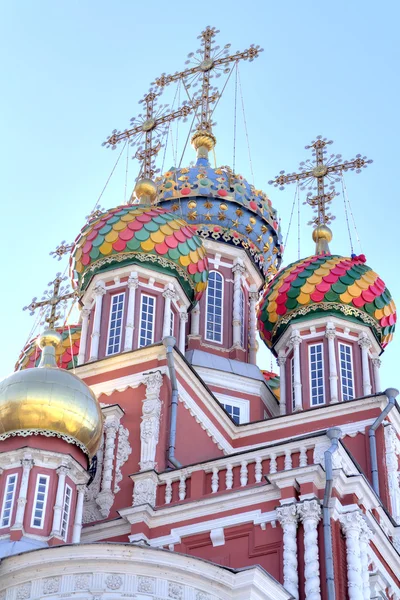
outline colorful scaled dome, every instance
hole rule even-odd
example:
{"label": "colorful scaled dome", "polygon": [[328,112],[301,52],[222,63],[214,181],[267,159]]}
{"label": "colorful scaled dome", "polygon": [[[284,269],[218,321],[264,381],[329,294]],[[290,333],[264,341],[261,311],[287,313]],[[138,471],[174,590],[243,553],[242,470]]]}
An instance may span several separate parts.
{"label": "colorful scaled dome", "polygon": [[171,169],[158,182],[159,188],[157,202],[167,209],[182,215],[189,222],[194,225],[200,236],[222,241],[245,248],[253,261],[267,279],[275,274],[280,263],[282,252],[280,230],[276,212],[267,196],[262,192],[253,188],[243,177],[234,173],[227,167],[211,168],[207,158],[201,155],[194,166],[189,168]]}
{"label": "colorful scaled dome", "polygon": [[19,370],[0,382],[0,440],[17,436],[42,435],[48,437],[57,437],[76,445],[91,459],[98,449],[102,437],[103,419],[99,404],[93,392],[81,379],[70,372],[57,368],[55,357],[57,348],[61,340],[60,334],[53,330],[47,330],[38,340],[42,353],[41,360],[38,368]]}
{"label": "colorful scaled dome", "polygon": [[[72,325],[68,328],[56,328],[56,330],[61,336],[61,341],[55,350],[55,356],[57,367],[64,369],[71,369],[77,366],[81,332],[81,325]],[[15,366],[15,370],[37,367],[40,362],[42,352],[37,342],[37,337],[28,342],[22,351]]]}
{"label": "colorful scaled dome", "polygon": [[291,321],[309,316],[315,316],[319,313],[339,313],[341,317],[358,321],[372,328],[380,344],[383,348],[391,341],[395,327],[396,317],[396,309],[390,293],[384,283],[374,271],[365,264],[364,255],[347,258],[335,255],[316,255],[293,263],[278,273],[266,287],[257,312],[258,326],[262,338],[268,347],[272,347]]}
{"label": "colorful scaled dome", "polygon": [[208,274],[208,262],[202,241],[195,233],[194,229],[176,214],[169,212],[166,208],[146,206],[123,205],[109,210],[87,224],[76,239],[71,255],[71,275],[74,286],[82,290],[86,289],[93,276],[97,273],[128,264],[152,264],[155,269],[177,277],[190,301],[193,303],[199,300],[207,286]]}

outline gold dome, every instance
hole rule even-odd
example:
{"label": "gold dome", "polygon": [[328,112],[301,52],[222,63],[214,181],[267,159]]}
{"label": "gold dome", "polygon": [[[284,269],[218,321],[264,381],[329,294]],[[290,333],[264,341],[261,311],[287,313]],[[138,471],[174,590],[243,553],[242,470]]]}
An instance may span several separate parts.
{"label": "gold dome", "polygon": [[312,233],[312,238],[316,245],[316,254],[329,254],[330,250],[329,249],[329,244],[332,240],[333,236],[331,229],[327,225],[321,224],[314,229]]}
{"label": "gold dome", "polygon": [[80,447],[91,459],[97,451],[101,439],[103,422],[100,406],[94,394],[82,380],[70,372],[57,367],[55,359],[55,349],[61,337],[56,331],[47,330],[40,338],[38,343],[42,349],[41,362],[37,368],[17,371],[0,382],[0,440],[12,436],[35,434],[59,437]]}
{"label": "gold dome", "polygon": [[148,203],[152,203],[155,199],[157,194],[157,186],[152,180],[147,178],[144,178],[137,181],[134,192],[135,192],[136,196],[141,202],[143,205],[148,199]]}

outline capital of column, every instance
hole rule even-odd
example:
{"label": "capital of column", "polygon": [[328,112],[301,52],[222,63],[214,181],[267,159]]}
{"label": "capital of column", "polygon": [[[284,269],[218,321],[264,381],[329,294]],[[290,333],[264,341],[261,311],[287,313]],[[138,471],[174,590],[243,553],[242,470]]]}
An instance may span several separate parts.
{"label": "capital of column", "polygon": [[328,340],[332,340],[335,339],[336,335],[336,331],[335,326],[331,323],[327,323],[325,334],[325,336]]}
{"label": "capital of column", "polygon": [[102,296],[104,296],[106,292],[106,290],[105,283],[102,281],[98,281],[100,282],[97,282],[93,290],[93,297]]}
{"label": "capital of column", "polygon": [[312,521],[317,525],[321,517],[321,507],[320,502],[316,499],[311,500],[306,500],[298,504],[297,505],[297,513],[301,522],[303,523],[306,521]]}
{"label": "capital of column", "polygon": [[163,377],[160,371],[156,371],[151,373],[150,373],[145,376],[142,381],[146,386],[146,399],[152,399],[155,397],[159,397],[161,387],[163,381]]}
{"label": "capital of column", "polygon": [[358,510],[354,511],[348,512],[340,516],[340,521],[343,531],[346,536],[350,535],[355,532],[359,535],[363,527],[364,527],[365,521]]}
{"label": "capital of column", "polygon": [[31,469],[34,465],[35,464],[33,459],[28,458],[24,458],[22,459],[21,460],[21,464],[23,468],[24,471],[30,471]]}
{"label": "capital of column", "polygon": [[188,320],[188,313],[185,311],[180,311],[180,318],[181,322],[187,322]]}
{"label": "capital of column", "polygon": [[244,275],[246,270],[244,265],[240,262],[235,262],[235,263],[232,268],[232,271],[235,275],[236,273],[239,275]]}
{"label": "capital of column", "polygon": [[169,298],[167,299],[174,300],[176,297],[176,292],[173,290],[169,288],[166,288],[162,294],[165,299]]}
{"label": "capital of column", "polygon": [[137,274],[131,274],[128,279],[127,281],[127,285],[129,289],[137,289],[139,284],[139,282]]}
{"label": "capital of column", "polygon": [[279,367],[284,367],[286,363],[287,359],[287,357],[285,356],[278,356],[276,360]]}
{"label": "capital of column", "polygon": [[249,300],[256,303],[257,302],[259,298],[259,294],[258,292],[250,291],[249,294]]}
{"label": "capital of column", "polygon": [[88,307],[85,307],[81,309],[81,313],[82,319],[88,319],[90,315],[91,311],[92,310]]}
{"label": "capital of column", "polygon": [[87,485],[85,484],[78,484],[76,487],[78,494],[78,495],[83,494],[84,494],[87,488]]}
{"label": "capital of column", "polygon": [[68,473],[70,469],[69,466],[65,465],[60,465],[56,470],[56,474],[57,472],[58,476],[62,475],[66,476]]}
{"label": "capital of column", "polygon": [[372,538],[373,534],[372,530],[369,527],[366,521],[362,516],[361,518],[361,522],[360,526],[361,528],[360,537],[360,541],[364,543],[369,544],[370,539]]}
{"label": "capital of column", "polygon": [[284,529],[291,525],[297,525],[298,521],[298,514],[296,504],[292,504],[285,506],[281,506],[276,509],[278,519],[283,529]]}
{"label": "capital of column", "polygon": [[368,350],[371,346],[372,344],[369,338],[366,333],[361,333],[358,340],[358,343],[361,348],[365,348]]}
{"label": "capital of column", "polygon": [[376,369],[380,369],[380,368],[382,364],[382,360],[379,358],[373,358],[372,361],[373,365]]}
{"label": "capital of column", "polygon": [[289,346],[293,347],[291,348],[297,347],[302,343],[302,339],[298,331],[296,329],[292,334],[289,339]]}

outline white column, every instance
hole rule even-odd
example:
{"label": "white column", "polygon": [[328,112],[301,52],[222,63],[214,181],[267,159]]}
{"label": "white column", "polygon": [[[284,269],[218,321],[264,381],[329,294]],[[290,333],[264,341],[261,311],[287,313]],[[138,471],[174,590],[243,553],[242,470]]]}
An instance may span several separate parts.
{"label": "white column", "polygon": [[65,482],[69,469],[69,467],[65,465],[61,465],[56,471],[58,476],[58,482],[55,503],[53,510],[53,520],[52,527],[51,536],[61,536],[61,524],[63,504],[64,498],[65,486]]}
{"label": "white column", "polygon": [[22,470],[22,475],[18,499],[17,502],[17,508],[16,513],[15,522],[12,529],[23,529],[25,509],[27,501],[27,492],[29,480],[30,472],[35,462],[30,458],[24,458],[21,460]]}
{"label": "white column", "polygon": [[251,285],[249,293],[249,362],[252,364],[256,364],[257,348],[257,340],[256,335],[257,331],[256,308],[256,304],[258,300],[259,296],[255,285]]}
{"label": "white column", "polygon": [[380,358],[376,357],[372,359],[373,367],[375,391],[375,393],[378,393],[382,391],[381,385],[380,374],[380,369],[382,362]]}
{"label": "white column", "polygon": [[360,543],[360,551],[362,570],[363,594],[364,600],[370,600],[371,596],[371,592],[370,585],[368,563],[369,565],[369,542],[372,536],[372,532],[369,528],[364,518],[361,524]]}
{"label": "white column", "polygon": [[352,511],[341,516],[340,520],[346,539],[347,571],[348,579],[348,588],[349,600],[364,600],[362,573],[362,568],[360,544],[360,536],[362,523],[363,519],[358,511]]}
{"label": "white column", "polygon": [[186,332],[186,324],[188,320],[188,315],[185,309],[183,307],[180,312],[179,338],[179,346],[178,344],[179,349],[182,354],[185,354]]}
{"label": "white column", "polygon": [[283,564],[284,586],[289,593],[297,600],[299,599],[298,580],[297,538],[297,533],[298,517],[295,503],[287,506],[277,507],[277,516],[283,531]]}
{"label": "white column", "polygon": [[200,309],[199,302],[197,302],[191,313],[191,336],[199,336],[200,334]]}
{"label": "white column", "polygon": [[293,349],[293,375],[294,383],[293,381],[294,395],[294,411],[297,412],[302,410],[302,386],[301,382],[300,359],[300,346],[302,339],[298,331],[294,330],[289,340],[289,344]]}
{"label": "white column", "polygon": [[338,379],[336,358],[335,343],[336,333],[335,328],[333,323],[328,322],[326,326],[326,330],[325,335],[328,340],[328,348],[329,370],[330,394],[330,403],[338,403]]}
{"label": "white column", "polygon": [[170,330],[171,318],[171,302],[176,296],[175,291],[168,286],[163,293],[164,301],[164,307],[163,328],[162,337],[170,336],[171,334]]}
{"label": "white column", "polygon": [[136,290],[139,284],[137,272],[131,272],[127,282],[127,286],[129,290],[128,305],[127,312],[127,316],[125,330],[125,334],[124,351],[129,351],[133,349],[133,340],[134,324],[135,310]]}
{"label": "white column", "polygon": [[84,497],[86,488],[86,484],[77,485],[77,498],[72,538],[72,543],[78,543],[80,542],[82,526],[83,509]]}
{"label": "white column", "polygon": [[321,517],[321,507],[319,501],[315,500],[307,500],[297,505],[297,509],[300,520],[303,524],[304,532],[304,555],[305,595],[305,600],[321,600],[321,591],[319,561],[318,536],[318,523]]}
{"label": "white column", "polygon": [[233,348],[242,348],[241,340],[242,318],[240,307],[241,303],[241,280],[245,272],[245,268],[241,259],[236,259],[232,269],[234,275],[233,298],[233,317],[232,321],[233,341]]}
{"label": "white column", "polygon": [[140,462],[140,470],[143,471],[156,468],[156,452],[159,435],[161,408],[160,392],[163,380],[162,374],[157,371],[146,376],[143,381],[146,386],[145,398],[142,404],[142,414],[140,428],[141,447]]}
{"label": "white column", "polygon": [[286,364],[287,358],[281,354],[277,359],[277,362],[279,366],[280,370],[280,415],[286,415]]}
{"label": "white column", "polygon": [[388,486],[392,516],[398,525],[400,525],[400,487],[398,461],[398,456],[400,453],[400,441],[397,436],[396,430],[392,424],[388,423],[384,425],[385,447],[385,454],[388,479]]}
{"label": "white column", "polygon": [[81,312],[82,319],[81,324],[81,332],[79,349],[78,360],[78,365],[82,365],[85,361],[87,341],[88,328],[89,322],[89,318],[91,310],[89,306],[85,306]]}
{"label": "white column", "polygon": [[102,309],[103,296],[105,295],[106,291],[104,282],[100,281],[96,285],[94,289],[93,296],[95,300],[95,308],[93,328],[91,339],[90,360],[96,360],[98,357],[99,343],[101,323]]}
{"label": "white column", "polygon": [[363,387],[363,392],[364,396],[370,395],[372,390],[370,377],[369,362],[369,349],[371,346],[371,342],[366,333],[361,333],[359,337],[358,343],[361,347],[362,361]]}
{"label": "white column", "polygon": [[103,460],[103,470],[101,484],[101,490],[96,499],[101,514],[104,518],[108,517],[109,513],[114,501],[114,495],[112,491],[112,486],[114,465],[116,438],[120,423],[120,420],[124,413],[118,405],[113,405],[102,409],[105,416],[105,421],[104,425],[105,437]]}

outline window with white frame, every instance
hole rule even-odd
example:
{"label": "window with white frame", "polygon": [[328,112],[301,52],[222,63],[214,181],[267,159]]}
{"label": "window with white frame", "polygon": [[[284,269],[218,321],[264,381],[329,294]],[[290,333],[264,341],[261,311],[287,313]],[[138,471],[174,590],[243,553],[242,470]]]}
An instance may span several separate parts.
{"label": "window with white frame", "polygon": [[15,499],[18,474],[16,473],[14,474],[9,474],[7,477],[4,492],[0,523],[2,528],[10,526]]}
{"label": "window with white frame", "polygon": [[245,346],[245,328],[246,330],[245,323],[245,298],[243,289],[241,289],[240,298],[240,311],[241,333],[241,347],[245,349],[247,349],[247,343]]}
{"label": "window with white frame", "polygon": [[249,422],[249,401],[237,398],[229,397],[222,395],[220,399],[221,404],[232,419],[236,424],[245,423]]}
{"label": "window with white frame", "polygon": [[139,347],[143,347],[152,344],[154,340],[154,326],[155,314],[156,298],[143,293],[141,296],[140,318],[139,339]]}
{"label": "window with white frame", "polygon": [[341,381],[342,399],[343,401],[350,400],[354,398],[354,382],[353,369],[352,348],[349,344],[339,343],[339,351],[340,365]]}
{"label": "window with white frame", "polygon": [[226,411],[235,423],[238,424],[240,423],[240,409],[238,406],[234,406],[229,404],[223,404],[223,406]]}
{"label": "window with white frame", "polygon": [[36,481],[36,486],[32,514],[31,525],[33,528],[37,528],[42,529],[44,524],[45,512],[47,500],[48,492],[49,480],[49,476],[45,475],[38,475]]}
{"label": "window with white frame", "polygon": [[69,520],[71,508],[72,496],[72,488],[68,485],[66,485],[65,490],[63,507],[62,511],[61,530],[61,535],[62,539],[66,540],[68,531]]}
{"label": "window with white frame", "polygon": [[206,300],[206,331],[205,336],[206,340],[222,343],[222,319],[223,297],[223,278],[221,274],[215,271],[211,271],[209,275]]}
{"label": "window with white frame", "polygon": [[116,294],[111,297],[111,301],[109,325],[107,347],[107,355],[111,355],[120,352],[122,337],[122,326],[125,292]]}
{"label": "window with white frame", "polygon": [[174,334],[174,329],[175,315],[172,309],[171,308],[170,315],[170,335],[173,336]]}
{"label": "window with white frame", "polygon": [[324,375],[323,370],[324,366],[323,361],[323,347],[322,343],[309,345],[310,382],[310,396],[311,400],[310,402],[311,406],[319,405],[324,403]]}

